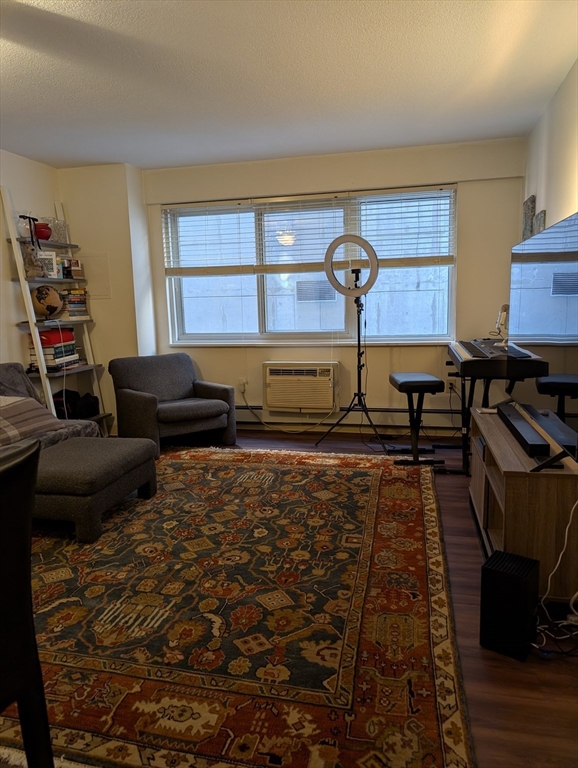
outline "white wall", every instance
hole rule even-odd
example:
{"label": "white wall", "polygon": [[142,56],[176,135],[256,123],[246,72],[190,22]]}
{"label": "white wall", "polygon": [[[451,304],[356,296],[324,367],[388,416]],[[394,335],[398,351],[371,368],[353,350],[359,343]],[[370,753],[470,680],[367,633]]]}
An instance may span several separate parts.
{"label": "white wall", "polygon": [[126,165],[127,179],[127,190],[132,259],[133,267],[134,300],[135,308],[138,355],[151,355],[156,353],[156,335],[153,290],[153,281],[150,258],[147,210],[144,201],[142,182],[142,170]]}
{"label": "white wall", "polygon": [[[124,164],[109,165],[59,170],[60,189],[66,217],[69,222],[72,241],[82,246],[78,256],[84,265],[88,284],[91,315],[95,322],[91,337],[95,359],[106,367],[111,358],[138,355],[138,337],[136,323],[133,259],[127,168]],[[102,374],[101,385],[105,409],[114,412],[114,393],[110,375],[106,371]]]}
{"label": "white wall", "polygon": [[578,60],[572,68],[545,111],[532,130],[529,137],[525,185],[525,199],[532,194],[536,195],[536,211],[546,210],[546,226],[550,226],[578,211]]}
{"label": "white wall", "polygon": [[[536,195],[536,211],[546,210],[546,226],[550,226],[578,211],[578,60],[572,68],[529,135],[526,169],[524,200],[532,194]],[[532,350],[549,361],[551,373],[578,373],[578,355],[575,347],[534,346]],[[527,381],[516,386],[516,398],[524,402],[531,402],[543,408],[555,409],[555,399],[536,395],[533,381]],[[576,401],[570,401],[569,408],[576,410]],[[572,421],[570,425],[577,429],[577,421]]]}
{"label": "white wall", "polygon": [[[457,246],[458,253],[456,327],[457,338],[471,338],[485,335],[493,328],[499,305],[508,301],[510,248],[521,239],[521,218],[525,141],[514,139],[302,158],[147,171],[143,173],[145,196],[149,209],[157,317],[158,352],[170,352],[159,216],[161,204],[250,197],[263,197],[362,189],[403,187],[457,182],[458,219]],[[341,405],[348,405],[356,388],[356,344],[349,345],[212,347],[208,346],[187,347],[202,377],[238,386],[239,376],[248,379],[246,397],[251,405],[262,405],[262,362],[268,360],[339,360],[342,364]],[[366,358],[369,372],[366,392],[369,407],[406,407],[406,400],[388,384],[390,371],[427,371],[446,380],[447,345],[369,345]],[[376,424],[404,423],[403,415],[375,414]],[[448,407],[447,395],[426,400],[426,407]],[[446,417],[430,418],[430,424],[449,424]],[[358,423],[358,415],[349,422]]]}
{"label": "white wall", "polygon": [[318,193],[345,190],[379,189],[522,176],[524,168],[526,149],[524,140],[509,139],[492,141],[442,145],[283,159],[143,171],[145,202],[150,205],[189,202]]}

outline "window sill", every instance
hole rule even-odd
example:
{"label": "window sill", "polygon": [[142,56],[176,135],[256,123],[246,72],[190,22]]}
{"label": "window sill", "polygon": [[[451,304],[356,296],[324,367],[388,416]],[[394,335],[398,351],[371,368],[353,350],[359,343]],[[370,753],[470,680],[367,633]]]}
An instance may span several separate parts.
{"label": "window sill", "polygon": [[[281,340],[277,341],[269,340],[244,340],[234,341],[230,340],[198,341],[184,341],[168,343],[170,348],[226,347],[240,348],[255,347],[293,347],[304,348],[321,347],[325,348],[346,347],[357,347],[357,340],[352,339],[326,340],[305,340]],[[388,340],[362,340],[361,347],[408,346],[446,346],[454,340],[449,337],[445,339],[425,340],[414,339]]]}

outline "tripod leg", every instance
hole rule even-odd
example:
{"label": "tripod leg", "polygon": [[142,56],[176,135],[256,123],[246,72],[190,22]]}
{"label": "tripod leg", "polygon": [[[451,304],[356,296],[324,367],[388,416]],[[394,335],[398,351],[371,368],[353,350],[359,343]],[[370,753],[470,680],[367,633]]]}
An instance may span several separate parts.
{"label": "tripod leg", "polygon": [[386,448],[381,436],[378,431],[371,418],[366,404],[364,395],[361,392],[358,396],[359,402],[361,409],[379,442],[385,454],[387,452]]}
{"label": "tripod leg", "polygon": [[324,434],[315,444],[315,447],[332,432],[346,417],[349,413],[353,410],[357,395],[355,393],[347,409],[337,421],[333,424],[330,427]]}

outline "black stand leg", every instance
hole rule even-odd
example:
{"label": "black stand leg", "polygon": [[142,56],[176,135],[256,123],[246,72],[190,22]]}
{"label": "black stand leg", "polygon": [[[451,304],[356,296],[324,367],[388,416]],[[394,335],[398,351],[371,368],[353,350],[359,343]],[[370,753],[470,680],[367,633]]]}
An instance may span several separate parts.
{"label": "black stand leg", "polygon": [[[357,389],[348,407],[338,420],[326,432],[315,444],[316,446],[332,432],[351,412],[360,411],[365,416],[384,452],[386,452],[385,445],[378,431],[371,418],[366,404],[365,395],[362,390],[362,371],[365,366],[362,360],[364,352],[361,348],[361,315],[364,306],[360,297],[356,297],[355,302],[357,309]],[[355,287],[358,287],[358,282],[360,270],[353,269]]]}
{"label": "black stand leg", "polygon": [[557,411],[557,416],[561,421],[565,422],[565,394],[558,394]]}
{"label": "black stand leg", "polygon": [[484,379],[484,387],[482,399],[481,407],[485,408],[489,407],[489,390],[491,385],[492,379]]}
{"label": "black stand leg", "polygon": [[461,383],[462,407],[462,469],[465,474],[469,476],[469,439],[471,415],[471,409],[473,405],[475,390],[477,379],[472,377],[470,380],[469,391],[468,390],[465,377],[462,377]]}
{"label": "black stand leg", "polygon": [[414,406],[413,393],[407,392],[412,454],[412,460],[406,459],[395,460],[393,464],[400,465],[417,465],[421,464],[428,465],[437,465],[444,464],[444,460],[428,459],[419,459],[419,434],[423,409],[424,393],[420,391],[417,396],[417,402]]}

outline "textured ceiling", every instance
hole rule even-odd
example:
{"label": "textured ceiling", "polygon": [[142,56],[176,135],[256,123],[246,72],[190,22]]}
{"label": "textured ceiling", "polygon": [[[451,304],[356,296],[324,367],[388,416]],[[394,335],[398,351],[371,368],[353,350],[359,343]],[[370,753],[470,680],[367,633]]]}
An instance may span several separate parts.
{"label": "textured ceiling", "polygon": [[145,169],[500,138],[527,134],[578,57],[578,2],[569,0],[2,0],[0,20],[2,43],[0,51],[0,147],[56,167],[123,162]]}

